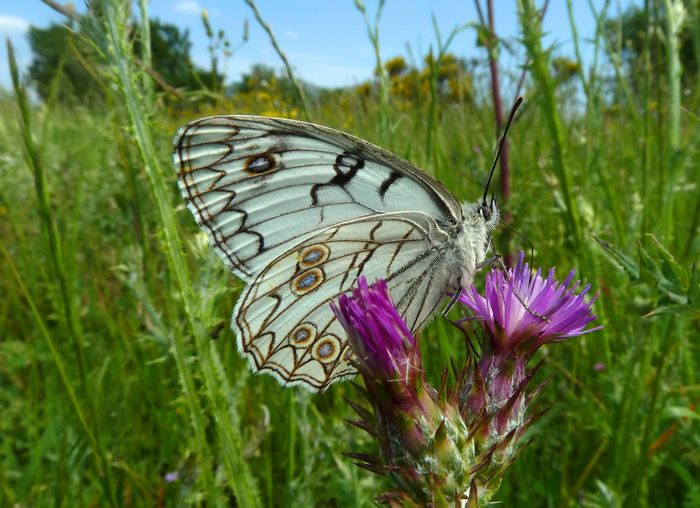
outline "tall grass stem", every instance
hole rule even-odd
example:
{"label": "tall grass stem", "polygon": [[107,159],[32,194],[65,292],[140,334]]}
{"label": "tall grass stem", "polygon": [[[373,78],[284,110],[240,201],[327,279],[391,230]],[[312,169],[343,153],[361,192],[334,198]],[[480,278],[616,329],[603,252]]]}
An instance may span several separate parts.
{"label": "tall grass stem", "polygon": [[[7,52],[12,83],[20,115],[20,126],[27,164],[32,173],[40,215],[47,235],[48,250],[50,257],[53,279],[57,281],[62,305],[62,310],[69,339],[74,352],[80,383],[80,390],[84,397],[87,410],[87,418],[83,413],[63,369],[58,351],[53,346],[52,354],[66,387],[69,391],[76,412],[96,456],[99,467],[98,476],[102,477],[105,493],[110,504],[116,507],[116,501],[112,484],[111,470],[106,451],[101,441],[91,386],[87,380],[81,330],[76,317],[74,297],[71,292],[64,260],[61,236],[52,214],[48,187],[39,147],[35,144],[32,131],[30,106],[26,91],[21,83],[13,46],[7,38]],[[49,333],[42,333],[46,339]]]}
{"label": "tall grass stem", "polygon": [[380,144],[391,148],[391,129],[390,117],[391,113],[390,96],[390,88],[387,73],[382,61],[380,46],[380,37],[379,24],[384,5],[386,0],[379,0],[374,20],[374,22],[370,22],[369,16],[365,5],[362,0],[355,0],[355,6],[362,14],[367,34],[372,45],[375,62],[375,70],[379,83],[380,117],[381,121],[380,126]]}
{"label": "tall grass stem", "polygon": [[549,62],[546,54],[542,48],[542,30],[538,15],[532,0],[518,0],[518,10],[521,27],[523,31],[523,42],[532,63],[531,71],[533,78],[538,85],[542,110],[545,116],[552,144],[553,169],[559,183],[565,206],[564,212],[567,229],[572,242],[577,250],[582,246],[582,242],[577,207],[573,197],[571,186],[571,176],[566,162],[564,150],[565,144],[554,91],[554,84],[549,72]]}
{"label": "tall grass stem", "polygon": [[682,68],[680,58],[680,44],[681,31],[685,21],[686,11],[682,0],[664,0],[665,20],[666,24],[665,29],[666,55],[669,87],[668,94],[668,144],[669,150],[667,187],[664,192],[663,209],[664,224],[663,235],[664,241],[668,243],[672,242],[674,214],[676,176],[681,173],[679,166],[681,161],[680,153],[681,145],[681,125],[680,121],[681,105],[681,86]]}
{"label": "tall grass stem", "polygon": [[[227,479],[242,506],[259,507],[258,495],[251,474],[242,458],[242,452],[238,429],[234,429],[231,420],[236,408],[228,399],[227,381],[217,374],[218,360],[214,351],[209,347],[203,327],[197,316],[197,302],[193,293],[178,233],[173,209],[168,200],[165,180],[148,126],[146,116],[150,108],[140,97],[131,65],[131,48],[125,35],[126,17],[126,3],[118,0],[101,0],[100,4],[105,14],[105,35],[111,63],[126,105],[130,125],[149,180],[161,222],[165,248],[169,267],[174,276],[189,326],[194,338],[205,382],[206,393],[210,402],[220,442],[224,444],[223,457]],[[201,465],[200,469],[209,500],[214,504],[219,495],[212,473],[214,458],[206,438],[206,422],[198,397],[191,370],[186,358],[187,353],[182,334],[175,332],[173,342],[175,356],[192,419]]]}
{"label": "tall grass stem", "polygon": [[274,49],[282,61],[288,77],[292,84],[299,98],[306,120],[311,121],[312,119],[307,99],[302,86],[297,79],[290,63],[286,55],[278,43],[276,38],[272,29],[262,16],[258,9],[254,0],[244,0],[251,9],[256,19],[260,25],[267,34]]}

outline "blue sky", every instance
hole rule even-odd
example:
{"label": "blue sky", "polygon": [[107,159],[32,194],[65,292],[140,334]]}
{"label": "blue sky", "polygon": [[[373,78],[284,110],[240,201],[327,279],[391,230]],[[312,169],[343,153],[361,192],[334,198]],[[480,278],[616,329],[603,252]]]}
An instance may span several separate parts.
{"label": "blue sky", "polygon": [[[351,0],[257,0],[258,8],[275,33],[279,42],[300,77],[315,84],[326,86],[342,86],[362,82],[372,75],[374,57],[362,17]],[[188,30],[193,43],[192,56],[197,64],[208,68],[207,42],[201,20],[201,9],[207,9],[214,30],[223,29],[235,47],[241,39],[244,19],[248,19],[250,27],[249,40],[228,63],[226,71],[229,80],[235,80],[255,62],[279,67],[280,63],[265,33],[256,23],[248,6],[241,0],[153,0],[149,3],[150,15]],[[435,2],[424,0],[387,0],[380,23],[380,38],[381,52],[384,59],[399,55],[407,56],[409,46],[415,56],[424,55],[436,39],[431,19],[433,13],[444,38],[456,25],[478,21],[474,2],[469,0],[442,0]],[[38,0],[0,1],[0,34],[12,38],[21,67],[25,68],[32,59],[26,35],[29,25],[45,27],[54,22],[61,22],[63,17]],[[558,54],[573,55],[572,39],[565,0],[551,0],[544,22],[547,44],[556,44]],[[593,57],[593,46],[588,40],[595,34],[595,21],[587,0],[572,0],[584,60],[589,63]],[[515,0],[493,0],[496,7],[496,31],[501,36],[515,41],[518,35]],[[450,48],[456,54],[467,57],[483,56],[483,48],[476,48],[474,28],[468,28],[455,38]],[[0,52],[0,87],[8,88],[10,83],[4,46]],[[501,65],[515,74],[521,58],[502,52]],[[611,16],[639,0],[621,0],[612,4]],[[378,2],[374,0],[364,0],[372,20]],[[592,0],[597,11],[602,8],[604,0]],[[79,9],[84,4],[75,2]]]}

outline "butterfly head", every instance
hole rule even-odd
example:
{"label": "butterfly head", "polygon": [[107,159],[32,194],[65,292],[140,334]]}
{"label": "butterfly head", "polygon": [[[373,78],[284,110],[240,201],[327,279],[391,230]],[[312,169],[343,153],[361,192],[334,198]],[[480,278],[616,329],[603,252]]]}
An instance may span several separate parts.
{"label": "butterfly head", "polygon": [[[493,222],[493,228],[498,220],[498,216],[499,212],[497,204],[495,200],[495,196],[492,197],[489,203],[485,198],[482,202],[478,207],[478,213],[482,219],[487,225]],[[495,218],[495,220],[491,220]]]}
{"label": "butterfly head", "polygon": [[500,210],[494,196],[489,200],[483,200],[480,202],[465,203],[463,207],[464,224],[467,229],[478,230],[482,232],[487,237],[498,223],[500,216]]}
{"label": "butterfly head", "polygon": [[491,232],[495,229],[499,221],[500,215],[500,211],[497,203],[493,197],[490,201],[486,201],[466,203],[463,206],[463,214],[464,222],[462,228],[474,250],[478,254],[476,257],[480,258],[485,252],[490,241]]}

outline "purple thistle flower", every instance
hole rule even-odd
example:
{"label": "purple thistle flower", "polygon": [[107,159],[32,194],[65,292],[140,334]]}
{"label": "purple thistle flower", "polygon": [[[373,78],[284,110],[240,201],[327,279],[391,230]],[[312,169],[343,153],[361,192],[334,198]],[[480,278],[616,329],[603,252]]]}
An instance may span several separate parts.
{"label": "purple thistle flower", "polygon": [[[372,408],[371,412],[354,402],[349,402],[361,419],[349,422],[369,432],[378,441],[382,452],[382,460],[363,454],[348,454],[360,461],[359,465],[374,472],[390,475],[403,490],[411,493],[410,497],[428,502],[430,493],[421,471],[428,471],[435,462],[429,458],[436,447],[450,438],[443,436],[446,427],[452,429],[455,424],[466,434],[467,430],[456,411],[440,407],[436,391],[425,381],[418,343],[392,303],[386,283],[381,279],[369,286],[365,278],[359,277],[351,296],[341,295],[337,305],[331,304],[332,310],[347,332],[348,340],[355,354],[355,363],[364,381],[364,393]],[[466,476],[470,466],[458,457],[451,464],[462,464],[451,473],[458,478]]]}
{"label": "purple thistle flower", "polygon": [[493,440],[523,426],[525,409],[525,390],[533,374],[527,372],[527,363],[542,345],[595,331],[602,327],[586,328],[597,317],[590,312],[597,295],[587,302],[585,297],[591,287],[587,285],[579,292],[580,282],[572,283],[575,271],[571,271],[563,284],[554,279],[555,270],[551,269],[545,279],[539,269],[533,275],[521,251],[515,268],[505,273],[495,268],[486,277],[485,297],[481,295],[473,286],[463,291],[459,299],[481,323],[484,333],[481,356],[475,370],[470,374],[461,394],[462,403],[472,412],[490,412],[495,416],[484,431]]}
{"label": "purple thistle flower", "polygon": [[597,297],[597,293],[591,300],[586,303],[585,296],[591,288],[588,284],[577,294],[579,280],[569,288],[575,273],[572,269],[565,281],[561,284],[554,279],[555,269],[551,268],[546,278],[542,278],[540,269],[533,276],[521,250],[515,269],[505,274],[500,270],[494,268],[486,277],[485,296],[481,296],[473,286],[463,291],[459,301],[472,311],[476,318],[481,320],[486,333],[491,338],[494,351],[498,354],[506,354],[526,343],[531,349],[527,352],[531,354],[544,344],[595,331],[602,327],[585,329],[588,324],[595,320],[596,316],[591,313],[591,307]]}
{"label": "purple thistle flower", "polygon": [[364,277],[360,277],[351,296],[342,294],[337,303],[331,303],[332,310],[348,334],[348,339],[356,357],[360,370],[366,369],[378,376],[394,379],[405,379],[411,369],[412,353],[415,349],[416,341],[391,301],[385,280],[378,280],[370,287]]}
{"label": "purple thistle flower", "polygon": [[507,274],[494,270],[487,274],[485,297],[472,287],[464,291],[460,300],[480,322],[484,331],[480,359],[470,358],[454,386],[447,387],[445,371],[439,392],[429,385],[423,372],[419,345],[391,301],[386,283],[380,280],[370,286],[361,276],[352,295],[343,295],[331,308],[346,331],[355,356],[355,363],[364,381],[364,393],[372,411],[355,402],[348,401],[360,418],[350,422],[368,432],[379,442],[382,458],[360,453],[347,454],[366,469],[390,476],[399,490],[382,495],[377,499],[392,506],[448,505],[465,501],[475,507],[488,501],[498,488],[504,471],[516,457],[519,439],[536,418],[525,416],[528,403],[540,390],[535,388],[527,397],[525,391],[537,368],[527,371],[527,364],[539,347],[544,344],[591,332],[599,328],[586,328],[596,317],[590,312],[593,301],[585,301],[588,285],[577,293],[580,283],[571,284],[574,272],[561,284],[555,280],[553,268],[545,279],[539,271],[532,274],[521,253],[516,268]]}

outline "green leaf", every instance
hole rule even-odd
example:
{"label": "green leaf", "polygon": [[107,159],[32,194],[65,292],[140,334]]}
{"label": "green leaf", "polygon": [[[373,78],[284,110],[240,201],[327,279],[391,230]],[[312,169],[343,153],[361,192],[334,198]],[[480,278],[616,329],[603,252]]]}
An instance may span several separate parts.
{"label": "green leaf", "polygon": [[617,250],[609,243],[593,235],[591,236],[598,242],[608,255],[610,259],[620,266],[628,275],[632,282],[637,282],[640,278],[640,268],[638,264],[628,256]]}
{"label": "green leaf", "polygon": [[678,419],[687,418],[691,419],[700,420],[700,413],[691,409],[687,407],[675,406],[665,407],[662,413],[662,419]]}
{"label": "green leaf", "polygon": [[639,263],[635,262],[632,258],[616,249],[609,243],[594,236],[595,240],[601,245],[610,258],[625,271],[633,283],[644,283],[656,289],[658,293],[658,298],[652,310],[643,317],[651,317],[663,314],[682,315],[695,319],[700,315],[700,292],[697,273],[694,267],[690,270],[678,263],[670,252],[652,234],[647,234],[638,244]]}

